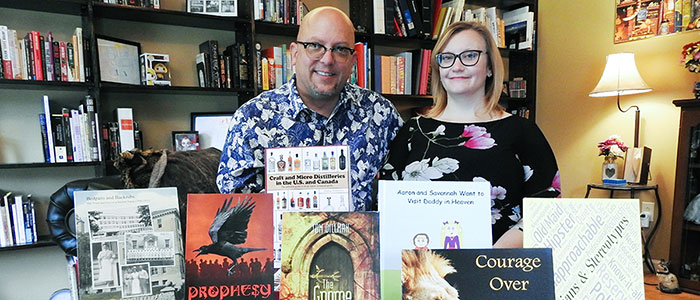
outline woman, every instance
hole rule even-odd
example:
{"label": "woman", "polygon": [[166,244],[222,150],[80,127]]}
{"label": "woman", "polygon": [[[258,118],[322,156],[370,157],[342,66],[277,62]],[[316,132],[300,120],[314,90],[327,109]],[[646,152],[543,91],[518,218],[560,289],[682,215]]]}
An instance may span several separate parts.
{"label": "woman", "polygon": [[114,281],[116,278],[115,266],[116,264],[116,256],[112,250],[109,247],[108,243],[104,242],[101,246],[101,250],[97,256],[97,260],[100,267],[97,282],[104,282],[107,286],[111,286],[115,285]]}
{"label": "woman", "polygon": [[498,103],[504,74],[503,63],[498,49],[487,28],[477,23],[459,22],[450,25],[436,43],[431,60],[431,75],[434,104],[420,116],[413,118],[406,123],[392,143],[387,163],[382,170],[383,179],[415,180],[490,181],[492,187],[491,196],[492,234],[495,247],[522,247],[521,207],[523,196],[559,195],[560,187],[557,166],[553,152],[541,131],[532,121],[507,113]]}

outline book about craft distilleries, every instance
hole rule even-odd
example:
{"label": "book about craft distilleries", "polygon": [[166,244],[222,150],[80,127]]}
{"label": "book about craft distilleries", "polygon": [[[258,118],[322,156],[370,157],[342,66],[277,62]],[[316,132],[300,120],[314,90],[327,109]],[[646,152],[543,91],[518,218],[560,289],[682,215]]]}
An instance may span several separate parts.
{"label": "book about craft distilleries", "polygon": [[153,189],[139,189],[76,191],[74,195],[77,239],[78,243],[79,294],[80,300],[108,299],[184,299],[184,267],[182,237],[176,188],[155,188]]}
{"label": "book about craft distilleries", "polygon": [[360,299],[367,300],[380,299],[379,290],[379,255],[378,214],[374,212],[285,212],[283,216],[282,253],[280,300],[333,299]]}
{"label": "book about craft distilleries", "polygon": [[273,211],[272,196],[268,194],[188,194],[186,242],[185,249],[187,293],[187,300],[203,299],[273,299],[273,293]]}

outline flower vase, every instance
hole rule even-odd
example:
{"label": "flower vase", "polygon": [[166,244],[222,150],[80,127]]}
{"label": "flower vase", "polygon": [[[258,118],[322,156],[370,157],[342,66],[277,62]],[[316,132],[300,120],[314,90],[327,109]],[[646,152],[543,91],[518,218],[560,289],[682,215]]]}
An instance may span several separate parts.
{"label": "flower vase", "polygon": [[606,158],[602,166],[602,179],[617,179],[618,177],[618,166],[614,159]]}

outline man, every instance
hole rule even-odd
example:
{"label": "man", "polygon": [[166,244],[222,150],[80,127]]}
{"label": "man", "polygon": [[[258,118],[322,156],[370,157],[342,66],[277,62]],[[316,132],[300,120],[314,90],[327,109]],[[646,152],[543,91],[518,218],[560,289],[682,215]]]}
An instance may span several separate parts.
{"label": "man", "polygon": [[354,31],[352,23],[345,13],[334,7],[321,7],[311,11],[305,16],[299,29],[297,40],[290,45],[292,63],[296,68],[296,73],[289,82],[274,90],[264,92],[241,106],[234,115],[223,150],[216,183],[222,193],[241,192],[261,192],[264,188],[264,148],[327,145],[349,145],[349,157],[352,167],[350,171],[354,210],[361,211],[370,207],[372,180],[376,175],[388,150],[388,146],[402,124],[402,120],[391,103],[376,93],[347,83],[356,59],[354,51]]}

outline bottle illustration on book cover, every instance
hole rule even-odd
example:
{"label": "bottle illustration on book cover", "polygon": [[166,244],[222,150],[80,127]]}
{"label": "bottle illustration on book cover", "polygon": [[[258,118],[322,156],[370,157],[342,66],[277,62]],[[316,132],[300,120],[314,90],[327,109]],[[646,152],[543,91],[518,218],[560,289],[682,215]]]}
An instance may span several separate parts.
{"label": "bottle illustration on book cover", "polygon": [[276,209],[281,209],[281,205],[280,198],[279,194],[281,193],[277,192],[275,193],[276,197]]}
{"label": "bottle illustration on book cover", "polygon": [[287,205],[286,192],[284,194],[283,192],[282,203],[281,209],[286,209],[287,207]]}
{"label": "bottle illustration on book cover", "polygon": [[327,196],[327,205],[324,209],[324,210],[331,211],[335,211],[335,208],[332,206],[331,201],[332,198],[329,196]]}
{"label": "bottle illustration on book cover", "polygon": [[284,155],[280,154],[280,158],[278,162],[277,163],[277,167],[279,172],[281,172],[285,171],[286,164],[283,158],[283,156]]}
{"label": "bottle illustration on book cover", "polygon": [[299,155],[297,152],[294,162],[294,171],[301,171],[301,160],[299,159]]}
{"label": "bottle illustration on book cover", "polygon": [[312,166],[311,157],[308,151],[307,150],[306,155],[304,161],[304,171],[312,171]]}
{"label": "bottle illustration on book cover", "polygon": [[282,239],[280,300],[315,299],[348,299],[379,300],[379,261],[378,216],[376,212],[303,212],[294,214],[287,214],[284,218]]}
{"label": "bottle illustration on book cover", "polygon": [[293,194],[291,194],[290,197],[290,209],[296,208],[295,207],[295,202],[296,202]]}
{"label": "bottle illustration on book cover", "polygon": [[318,208],[318,199],[316,193],[316,191],[314,191],[313,198],[313,208]]}
{"label": "bottle illustration on book cover", "polygon": [[303,209],[304,207],[304,199],[301,191],[299,194],[299,195],[297,203],[299,209]]}
{"label": "bottle illustration on book cover", "polygon": [[316,171],[320,170],[320,159],[318,157],[318,153],[314,153],[313,168],[314,171]]}
{"label": "bottle illustration on book cover", "polygon": [[291,155],[291,151],[289,151],[289,154],[287,160],[287,171],[292,171],[293,169],[293,160]]}
{"label": "bottle illustration on book cover", "polygon": [[335,170],[336,168],[336,159],[333,151],[331,151],[331,155],[329,159],[330,170]]}
{"label": "bottle illustration on book cover", "polygon": [[329,163],[328,158],[325,151],[323,153],[322,161],[321,159],[322,170],[328,170],[329,168]]}
{"label": "bottle illustration on book cover", "polygon": [[310,203],[311,203],[310,195],[308,191],[307,193],[306,202],[306,208],[309,209],[311,205]]}
{"label": "bottle illustration on book cover", "polygon": [[339,210],[342,211],[346,211],[348,210],[345,202],[344,195],[340,195],[340,205]]}
{"label": "bottle illustration on book cover", "polygon": [[345,170],[346,166],[346,158],[343,152],[344,152],[342,148],[340,151],[339,162],[339,169],[341,170]]}
{"label": "bottle illustration on book cover", "polygon": [[275,170],[276,166],[276,162],[275,160],[272,152],[270,152],[270,156],[268,160],[268,171],[269,173],[273,173]]}

